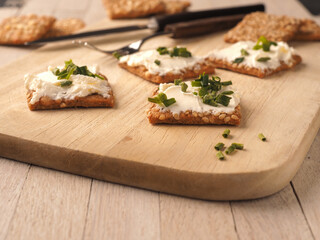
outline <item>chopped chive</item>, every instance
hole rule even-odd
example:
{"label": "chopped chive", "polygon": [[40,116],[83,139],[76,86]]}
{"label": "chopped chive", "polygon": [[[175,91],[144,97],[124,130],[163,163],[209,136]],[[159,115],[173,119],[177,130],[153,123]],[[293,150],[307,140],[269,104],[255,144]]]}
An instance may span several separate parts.
{"label": "chopped chive", "polygon": [[153,98],[148,98],[148,101],[154,103],[167,107],[175,103],[176,102],[175,98],[173,98],[167,99],[167,97],[165,93],[160,93]]}
{"label": "chopped chive", "polygon": [[182,92],[186,92],[186,91],[188,87],[188,85],[186,83],[182,82],[181,84],[180,82],[181,90]]}
{"label": "chopped chive", "polygon": [[201,82],[197,81],[192,81],[191,83],[192,87],[201,87]]}
{"label": "chopped chive", "polygon": [[155,64],[159,66],[161,63],[157,58],[154,62]]}
{"label": "chopped chive", "polygon": [[158,47],[157,50],[158,51],[160,55],[165,55],[167,54],[171,56],[169,57],[186,57],[184,58],[192,57],[191,51],[190,53],[187,49],[188,48],[182,48],[184,47],[178,48],[180,47],[175,47],[171,50],[169,51],[167,47]]}
{"label": "chopped chive", "polygon": [[157,50],[161,56],[162,55],[169,54],[169,52],[167,48],[165,47],[158,47]]}
{"label": "chopped chive", "polygon": [[60,83],[60,86],[63,87],[70,86],[72,83],[72,81],[68,80],[66,81],[64,81]]}
{"label": "chopped chive", "polygon": [[116,51],[112,53],[113,56],[119,60],[121,56],[122,55],[118,52]]}
{"label": "chopped chive", "polygon": [[270,60],[272,58],[268,57],[262,57],[258,59],[257,60],[257,61],[262,62],[266,62]]}
{"label": "chopped chive", "polygon": [[262,134],[264,133],[259,133],[258,136],[262,141],[266,141],[266,137]]}
{"label": "chopped chive", "polygon": [[277,43],[272,41],[268,41],[264,36],[261,36],[258,40],[256,44],[253,48],[254,50],[258,50],[261,49],[266,52],[270,51],[271,44],[272,45],[277,46]]}
{"label": "chopped chive", "polygon": [[228,129],[224,130],[224,131],[222,135],[224,138],[228,138],[229,134],[230,134],[230,130]]}
{"label": "chopped chive", "polygon": [[224,86],[232,85],[232,81],[224,81],[226,82],[221,82],[221,85]]}
{"label": "chopped chive", "polygon": [[174,85],[178,85],[183,81],[180,79],[175,79],[174,81]]}
{"label": "chopped chive", "polygon": [[234,93],[233,91],[225,91],[220,94],[226,95],[230,95]]}
{"label": "chopped chive", "polygon": [[241,49],[241,55],[244,56],[249,56],[249,54],[245,49]]}
{"label": "chopped chive", "polygon": [[244,61],[244,57],[240,57],[235,59],[234,58],[233,63],[238,63],[236,64],[243,62]]}
{"label": "chopped chive", "polygon": [[199,94],[197,92],[193,92],[193,95],[197,96]]}
{"label": "chopped chive", "polygon": [[243,150],[244,146],[244,144],[238,143],[232,143],[232,145],[230,146],[232,146],[236,149]]}
{"label": "chopped chive", "polygon": [[226,149],[225,153],[229,155],[230,154],[233,152],[234,152],[235,148],[232,144],[231,146],[230,146]]}
{"label": "chopped chive", "polygon": [[222,150],[224,146],[224,143],[220,142],[216,144],[214,148],[218,151]]}
{"label": "chopped chive", "polygon": [[224,160],[225,158],[225,157],[221,151],[218,151],[216,155],[219,160]]}

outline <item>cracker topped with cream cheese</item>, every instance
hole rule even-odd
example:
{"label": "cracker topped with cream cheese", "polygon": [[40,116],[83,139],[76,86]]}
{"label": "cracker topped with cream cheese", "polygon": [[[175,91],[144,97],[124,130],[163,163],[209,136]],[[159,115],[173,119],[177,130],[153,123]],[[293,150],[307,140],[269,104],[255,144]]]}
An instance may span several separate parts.
{"label": "cracker topped with cream cheese", "polygon": [[297,55],[294,49],[284,42],[276,42],[268,41],[265,37],[261,36],[257,42],[247,41],[240,41],[226,48],[218,50],[214,50],[208,54],[208,60],[212,62],[217,68],[223,68],[238,72],[256,76],[262,78],[280,71],[292,68],[302,61],[301,57]]}
{"label": "cracker topped with cream cheese", "polygon": [[26,74],[24,78],[25,80],[25,86],[27,90],[27,99],[30,110],[49,109],[55,109],[73,107],[112,107],[114,103],[113,93],[106,77],[98,72],[98,66],[93,66],[89,67],[85,66],[80,67],[76,65],[71,60],[65,62],[65,67],[53,67],[49,66],[47,71],[36,74]]}
{"label": "cracker topped with cream cheese", "polygon": [[199,78],[193,81],[182,82],[181,80],[177,80],[173,83],[168,83],[160,84],[159,88],[152,98],[148,98],[148,101],[152,103],[152,105],[148,111],[147,115],[150,123],[155,124],[160,123],[183,124],[218,124],[239,125],[241,117],[240,108],[240,98],[238,93],[231,87],[232,83],[231,81],[222,82],[219,77],[215,77],[209,78],[208,74],[201,74]]}
{"label": "cracker topped with cream cheese", "polygon": [[203,72],[214,73],[214,68],[211,63],[207,61],[202,57],[194,56],[185,48],[176,47],[171,49],[164,47],[160,47],[157,49],[137,52],[133,54],[120,57],[119,61],[119,65],[123,68],[134,74],[139,76],[144,79],[156,83],[165,83],[172,82],[176,79],[186,79],[196,77]]}

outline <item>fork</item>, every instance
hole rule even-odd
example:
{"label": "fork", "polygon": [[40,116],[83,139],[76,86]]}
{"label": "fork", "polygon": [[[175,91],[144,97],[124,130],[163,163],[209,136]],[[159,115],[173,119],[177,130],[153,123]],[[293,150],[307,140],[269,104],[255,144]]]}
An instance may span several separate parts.
{"label": "fork", "polygon": [[162,35],[171,34],[171,32],[158,32],[151,35],[145,37],[137,41],[118,49],[112,50],[104,50],[95,46],[92,44],[85,41],[77,40],[73,40],[72,43],[78,45],[82,47],[85,47],[94,50],[104,53],[109,54],[113,54],[118,53],[116,54],[120,57],[125,55],[132,54],[139,51],[142,45],[146,40]]}

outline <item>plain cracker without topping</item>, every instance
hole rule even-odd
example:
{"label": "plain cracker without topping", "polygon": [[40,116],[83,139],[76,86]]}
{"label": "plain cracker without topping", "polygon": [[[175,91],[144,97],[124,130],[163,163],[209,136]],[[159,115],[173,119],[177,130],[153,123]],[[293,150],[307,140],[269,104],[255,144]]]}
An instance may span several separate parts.
{"label": "plain cracker without topping", "polygon": [[274,69],[262,69],[251,67],[248,66],[242,63],[234,63],[227,61],[223,59],[214,58],[210,57],[209,59],[216,68],[220,68],[227,69],[232,71],[250,75],[256,76],[260,78],[264,78],[265,77],[281,71],[294,68],[295,65],[299,64],[302,60],[302,58],[298,55],[293,55],[292,58],[292,64],[291,66],[287,65],[284,61],[280,62],[280,66],[278,68]]}
{"label": "plain cracker without topping", "polygon": [[320,40],[320,27],[315,21],[308,19],[302,19],[301,22],[301,24],[298,31],[294,37],[294,40],[306,40],[313,41]]}
{"label": "plain cracker without topping", "polygon": [[28,15],[16,17],[11,17],[4,19],[0,25],[0,44],[17,45],[23,44],[26,42],[34,41],[39,39],[43,37],[49,30],[54,23],[56,19],[54,17],[46,16],[39,16],[32,14],[33,15]]}
{"label": "plain cracker without topping", "polygon": [[245,16],[243,20],[227,33],[224,35],[224,39],[226,42],[233,43],[240,41],[257,41],[260,36],[264,36],[270,41],[288,41],[292,39],[297,32],[300,26],[301,22],[300,20],[295,18],[284,16],[279,16],[263,13],[265,12],[255,12]]}
{"label": "plain cracker without topping", "polygon": [[[33,94],[33,90],[28,90],[27,95],[27,100],[29,109],[33,111],[34,110],[40,110],[59,109],[63,108],[82,107],[88,108],[89,107],[113,107],[114,105],[114,98],[112,90],[111,91],[111,87],[108,93],[109,95],[110,96],[106,98],[101,95],[97,94],[93,94],[85,97],[74,97],[76,98],[71,100],[69,99],[62,99],[54,100],[46,96],[41,97],[36,103],[32,104],[30,102],[32,98]],[[108,81],[106,77],[104,75],[100,74],[99,75],[103,77],[107,81]]]}
{"label": "plain cracker without topping", "polygon": [[146,67],[142,65],[134,67],[130,66],[125,63],[119,63],[119,66],[140,77],[146,80],[156,83],[167,83],[172,82],[176,79],[186,79],[190,78],[197,77],[204,72],[209,73],[207,74],[214,73],[215,69],[213,65],[209,62],[205,62],[203,63],[199,63],[199,67],[191,69],[186,69],[180,74],[178,74],[168,73],[163,76],[152,74],[148,71]]}
{"label": "plain cracker without topping", "polygon": [[47,33],[46,32],[45,38],[63,36],[72,34],[85,27],[85,23],[80,19],[76,18],[69,18],[67,19],[63,19],[55,21],[55,22]]}
{"label": "plain cracker without topping", "polygon": [[111,19],[128,18],[132,18],[148,16],[149,15],[164,12],[165,8],[163,1],[159,0],[103,0],[103,3],[106,9],[107,9],[108,15]]}
{"label": "plain cracker without topping", "polygon": [[165,13],[168,14],[173,14],[182,12],[192,4],[188,1],[170,0],[164,0],[165,8]]}

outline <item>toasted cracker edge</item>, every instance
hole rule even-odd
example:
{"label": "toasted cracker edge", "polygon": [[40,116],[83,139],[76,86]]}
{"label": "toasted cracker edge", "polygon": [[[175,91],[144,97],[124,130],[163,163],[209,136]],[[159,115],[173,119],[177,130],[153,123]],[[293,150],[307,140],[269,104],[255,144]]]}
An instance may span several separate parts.
{"label": "toasted cracker edge", "polygon": [[120,63],[119,61],[119,66],[136,75],[146,80],[156,83],[167,83],[172,82],[176,79],[186,79],[190,78],[197,77],[204,72],[208,74],[214,73],[215,69],[212,65],[212,64],[208,62],[200,63],[200,68],[198,69],[186,69],[186,71],[180,74],[176,74],[168,73],[167,74],[163,76],[152,74],[148,71],[146,67],[142,65],[134,67],[129,66],[125,63]]}
{"label": "toasted cracker edge", "polygon": [[214,58],[209,58],[209,61],[212,61],[212,64],[217,68],[227,69],[232,71],[250,75],[256,76],[260,78],[263,78],[284,70],[291,69],[293,68],[302,61],[302,58],[298,55],[294,55],[292,56],[293,64],[290,66],[285,63],[283,62],[282,61],[279,67],[275,69],[261,69],[247,66],[243,64],[232,63],[228,61],[221,59]]}

